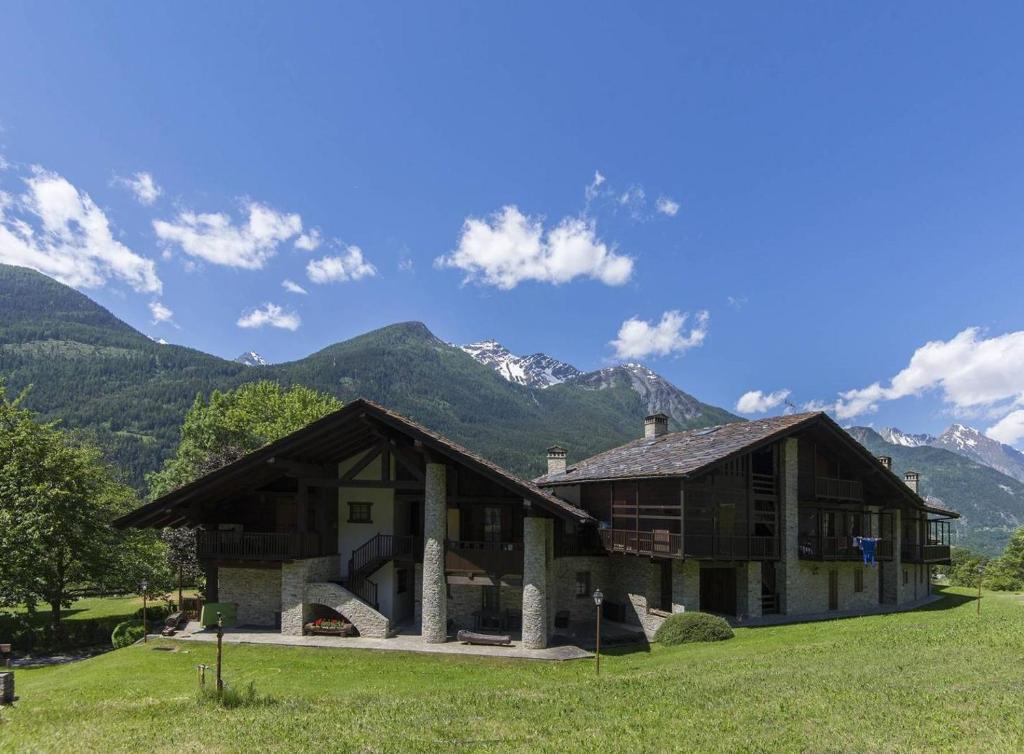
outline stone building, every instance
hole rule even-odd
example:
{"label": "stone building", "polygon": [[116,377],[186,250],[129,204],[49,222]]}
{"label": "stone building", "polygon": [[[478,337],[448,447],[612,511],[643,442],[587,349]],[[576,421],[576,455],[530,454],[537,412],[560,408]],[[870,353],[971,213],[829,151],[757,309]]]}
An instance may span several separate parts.
{"label": "stone building", "polygon": [[[664,415],[647,417],[643,438],[571,465],[565,448],[549,449],[549,473],[532,482],[523,480],[430,430],[367,400],[357,400],[319,421],[132,512],[117,523],[123,527],[190,527],[197,530],[198,553],[207,573],[207,600],[235,603],[239,624],[274,627],[286,634],[301,634],[316,617],[344,617],[364,636],[387,637],[399,629],[419,632],[427,642],[445,642],[460,628],[521,634],[523,645],[537,649],[594,617],[593,590],[605,593],[604,617],[653,632],[667,613],[683,610],[715,611],[742,621],[773,612],[792,615],[904,605],[929,594],[928,564],[949,561],[948,519],[957,515],[931,506],[822,413],[802,414],[669,434]],[[858,536],[873,542],[878,563],[865,566]]]}

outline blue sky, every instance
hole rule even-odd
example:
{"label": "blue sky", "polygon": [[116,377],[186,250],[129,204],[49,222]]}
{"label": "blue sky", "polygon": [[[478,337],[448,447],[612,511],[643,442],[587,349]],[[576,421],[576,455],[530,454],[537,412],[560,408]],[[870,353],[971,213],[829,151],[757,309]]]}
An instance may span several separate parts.
{"label": "blue sky", "polygon": [[[27,263],[69,281],[145,333],[228,357],[251,348],[282,362],[393,321],[422,320],[441,338],[461,343],[492,336],[519,353],[543,351],[587,369],[625,358],[641,360],[705,401],[732,408],[750,390],[744,408],[782,411],[781,392],[795,405],[827,406],[845,421],[936,432],[958,418],[1024,445],[1024,326],[1021,299],[1024,223],[1024,58],[1017,38],[1024,10],[1019,4],[953,5],[749,4],[637,7],[589,2],[572,4],[284,4],[244,10],[236,4],[5,4],[0,10],[0,191],[0,261]],[[285,291],[288,279],[308,293]]]}

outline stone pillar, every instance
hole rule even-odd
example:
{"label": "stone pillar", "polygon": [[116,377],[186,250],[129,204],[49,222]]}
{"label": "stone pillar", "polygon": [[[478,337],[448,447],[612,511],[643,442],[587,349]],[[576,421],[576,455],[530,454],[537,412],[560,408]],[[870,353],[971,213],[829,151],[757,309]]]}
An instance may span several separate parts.
{"label": "stone pillar", "polygon": [[15,699],[14,672],[0,672],[0,705],[13,703]]}
{"label": "stone pillar", "polygon": [[798,442],[797,438],[787,438],[782,444],[782,482],[780,499],[781,507],[781,558],[777,567],[777,588],[779,592],[779,609],[781,614],[791,614],[791,604],[795,604],[795,595],[798,585],[800,563],[799,558],[799,533]]}
{"label": "stone pillar", "polygon": [[422,621],[421,636],[429,643],[444,643],[447,639],[447,591],[445,573],[445,543],[447,520],[446,469],[445,464],[427,461],[425,473],[424,523],[424,551],[422,571],[422,594],[421,603]]}
{"label": "stone pillar", "polygon": [[673,560],[673,612],[696,612],[700,611],[699,596],[700,564],[696,559]]}
{"label": "stone pillar", "polygon": [[550,522],[546,519],[534,516],[526,516],[523,522],[524,540],[523,594],[522,617],[522,639],[525,647],[533,649],[546,648],[548,641],[548,627],[549,623],[547,585],[548,578],[547,557]]}
{"label": "stone pillar", "polygon": [[762,613],[761,594],[761,563],[757,561],[745,561],[738,566],[737,592],[738,608],[738,615],[744,619],[761,617]]}

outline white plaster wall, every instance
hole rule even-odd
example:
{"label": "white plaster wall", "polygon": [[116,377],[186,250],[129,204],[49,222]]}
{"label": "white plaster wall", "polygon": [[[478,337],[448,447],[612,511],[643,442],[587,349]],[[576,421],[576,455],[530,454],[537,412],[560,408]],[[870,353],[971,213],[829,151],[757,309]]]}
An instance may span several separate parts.
{"label": "white plaster wall", "polygon": [[[367,488],[340,488],[338,492],[339,506],[339,551],[342,573],[347,576],[348,563],[354,550],[379,533],[393,533],[395,512],[394,494],[392,489]],[[349,523],[349,502],[372,502],[372,523],[368,524]],[[380,459],[376,459],[357,475],[356,480],[380,480]],[[344,475],[363,455],[358,454],[339,463],[339,476]]]}

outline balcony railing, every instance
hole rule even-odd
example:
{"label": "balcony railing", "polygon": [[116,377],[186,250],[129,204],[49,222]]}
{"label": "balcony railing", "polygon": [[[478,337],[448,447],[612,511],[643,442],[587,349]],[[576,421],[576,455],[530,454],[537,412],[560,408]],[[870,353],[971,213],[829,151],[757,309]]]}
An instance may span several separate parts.
{"label": "balcony railing", "polygon": [[689,557],[714,559],[718,558],[752,560],[775,559],[779,557],[779,541],[777,537],[733,535],[705,535],[689,534],[683,535],[659,530],[649,531],[639,531],[620,529],[604,529],[599,532],[604,547],[608,552],[676,558]]}
{"label": "balcony railing", "polygon": [[449,540],[446,544],[446,570],[450,572],[463,573],[480,573],[504,575],[521,575],[523,571],[523,543],[516,543]]}
{"label": "balcony railing", "polygon": [[863,487],[860,481],[823,477],[815,477],[815,492],[817,498],[822,499],[853,501],[863,501]]}
{"label": "balcony railing", "polygon": [[197,556],[201,559],[282,561],[319,556],[321,552],[320,539],[317,534],[284,532],[198,531],[196,535],[197,541]]}
{"label": "balcony railing", "polygon": [[[810,560],[845,561],[863,561],[863,551],[855,545],[853,537],[832,537],[808,535],[802,534],[799,538],[799,558]],[[893,545],[892,540],[883,538],[876,541],[875,559],[881,561],[891,560],[893,556]]]}
{"label": "balcony railing", "polygon": [[902,561],[916,563],[949,563],[951,558],[951,550],[948,544],[931,543],[923,545],[909,542],[901,542],[900,548]]}

